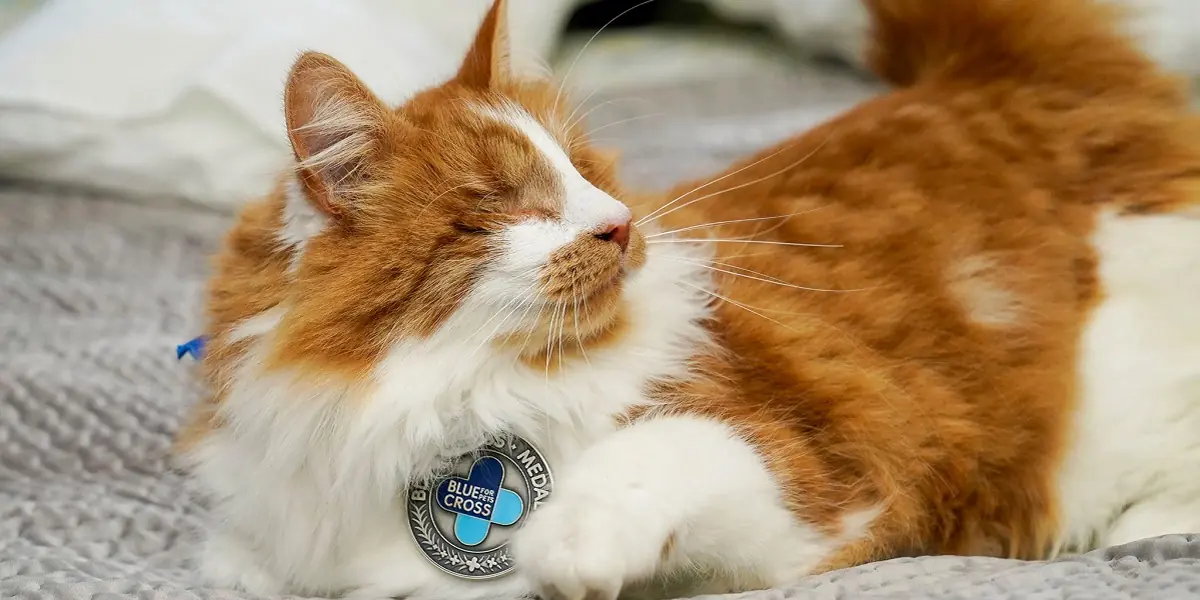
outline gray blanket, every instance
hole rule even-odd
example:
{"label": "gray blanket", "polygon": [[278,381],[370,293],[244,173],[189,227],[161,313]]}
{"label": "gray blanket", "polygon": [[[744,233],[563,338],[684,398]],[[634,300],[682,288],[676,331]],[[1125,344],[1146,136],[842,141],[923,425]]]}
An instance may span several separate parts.
{"label": "gray blanket", "polygon": [[[204,503],[167,464],[167,446],[184,408],[198,396],[187,362],[176,362],[174,346],[197,335],[197,314],[206,268],[205,255],[213,249],[228,218],[185,208],[155,208],[52,190],[0,185],[0,598],[57,599],[145,599],[244,598],[242,593],[206,588],[194,579],[195,535],[204,519]],[[1175,536],[1049,563],[953,558],[902,559],[814,577],[791,588],[744,595],[755,600],[774,598],[1140,598],[1155,599],[1200,597],[1200,536]],[[662,91],[654,103],[672,108],[673,117],[655,126],[643,125],[610,134],[625,151],[630,179],[652,187],[708,171],[741,154],[804,127],[870,92],[869,86],[800,73],[795,80],[739,83],[720,88],[740,90],[736,111],[720,109],[731,102],[718,89]],[[620,119],[619,111],[603,118]]]}

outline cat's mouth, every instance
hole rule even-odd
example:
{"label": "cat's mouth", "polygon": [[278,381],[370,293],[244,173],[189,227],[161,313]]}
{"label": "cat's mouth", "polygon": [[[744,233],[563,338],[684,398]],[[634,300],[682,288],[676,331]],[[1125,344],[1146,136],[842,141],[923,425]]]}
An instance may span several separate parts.
{"label": "cat's mouth", "polygon": [[548,302],[562,305],[571,304],[591,304],[609,302],[619,295],[626,279],[643,265],[645,260],[645,241],[635,230],[626,249],[618,249],[615,244],[583,242],[566,246],[555,253],[541,272],[541,294]]}
{"label": "cat's mouth", "polygon": [[575,347],[580,352],[598,340],[607,339],[620,328],[624,293],[628,280],[644,265],[646,258],[645,240],[636,229],[630,232],[629,243],[622,247],[603,240],[581,239],[558,250],[541,270],[538,295],[541,301],[533,310],[533,316],[520,332],[509,337],[522,340],[520,349],[522,356],[543,356],[552,348],[557,352]]}
{"label": "cat's mouth", "polygon": [[524,358],[539,357],[534,362],[541,363],[550,352],[554,354],[553,360],[560,360],[575,353],[583,354],[595,341],[608,338],[620,326],[623,302],[622,297],[627,279],[640,266],[641,261],[631,262],[620,256],[612,256],[602,261],[581,261],[569,266],[559,263],[550,276],[544,276],[540,302],[535,303],[528,311],[529,317],[521,327],[500,340],[501,345],[515,347]]}
{"label": "cat's mouth", "polygon": [[627,279],[632,272],[623,265],[579,276],[560,286],[544,292],[546,310],[577,310],[581,316],[603,312],[605,305],[619,301]]}

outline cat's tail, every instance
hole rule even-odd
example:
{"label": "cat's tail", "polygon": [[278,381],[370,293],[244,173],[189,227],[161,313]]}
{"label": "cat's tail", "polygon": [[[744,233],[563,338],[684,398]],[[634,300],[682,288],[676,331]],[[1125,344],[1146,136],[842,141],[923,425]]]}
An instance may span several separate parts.
{"label": "cat's tail", "polygon": [[872,27],[867,60],[877,74],[897,86],[908,86],[928,80],[983,82],[1003,78],[1095,89],[1134,86],[1157,76],[1156,66],[1119,32],[1119,13],[1112,3],[1093,0],[862,0],[870,14]]}

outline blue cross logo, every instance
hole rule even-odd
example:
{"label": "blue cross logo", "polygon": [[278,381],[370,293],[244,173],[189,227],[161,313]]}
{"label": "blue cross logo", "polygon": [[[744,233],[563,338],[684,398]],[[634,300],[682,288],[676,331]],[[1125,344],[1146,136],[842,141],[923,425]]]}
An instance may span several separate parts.
{"label": "blue cross logo", "polygon": [[492,524],[509,527],[518,521],[524,510],[523,500],[516,492],[503,488],[504,466],[499,459],[490,456],[480,458],[473,464],[467,478],[453,477],[441,481],[437,486],[436,503],[444,510],[455,514],[455,536],[464,546],[476,546],[485,540]]}

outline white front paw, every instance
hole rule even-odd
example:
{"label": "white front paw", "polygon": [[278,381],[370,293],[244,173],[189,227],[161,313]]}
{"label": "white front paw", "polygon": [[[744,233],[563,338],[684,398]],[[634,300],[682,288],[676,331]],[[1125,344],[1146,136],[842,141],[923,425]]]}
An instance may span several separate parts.
{"label": "white front paw", "polygon": [[284,586],[260,567],[255,557],[240,544],[223,535],[215,534],[206,543],[202,557],[201,568],[202,577],[207,585],[220,588],[235,589],[257,595],[277,595],[284,591]]}
{"label": "white front paw", "polygon": [[625,510],[617,503],[594,499],[561,497],[530,516],[529,520],[516,534],[512,544],[515,557],[525,576],[544,600],[614,600],[625,584],[652,576],[659,563],[667,536],[659,532],[661,528],[648,522],[634,510]]}

